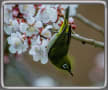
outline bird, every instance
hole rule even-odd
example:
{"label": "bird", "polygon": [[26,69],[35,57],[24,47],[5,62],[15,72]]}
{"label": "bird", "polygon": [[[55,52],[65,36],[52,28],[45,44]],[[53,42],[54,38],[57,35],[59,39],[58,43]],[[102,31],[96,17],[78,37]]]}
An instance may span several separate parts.
{"label": "bird", "polygon": [[50,41],[49,40],[48,49],[48,57],[52,64],[56,66],[58,68],[62,70],[64,70],[70,73],[70,75],[74,76],[73,75],[72,68],[72,59],[68,54],[69,47],[71,38],[71,27],[68,23],[69,11],[69,7],[67,7],[66,10],[64,18],[64,21],[58,32],[59,33],[54,34]]}

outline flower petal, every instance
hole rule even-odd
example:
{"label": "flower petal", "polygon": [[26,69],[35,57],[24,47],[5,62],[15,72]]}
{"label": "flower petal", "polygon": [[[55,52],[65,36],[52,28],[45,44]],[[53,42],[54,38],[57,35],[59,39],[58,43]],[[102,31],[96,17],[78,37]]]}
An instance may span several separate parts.
{"label": "flower petal", "polygon": [[15,54],[16,53],[16,49],[12,46],[11,47],[10,45],[9,50],[12,54]]}

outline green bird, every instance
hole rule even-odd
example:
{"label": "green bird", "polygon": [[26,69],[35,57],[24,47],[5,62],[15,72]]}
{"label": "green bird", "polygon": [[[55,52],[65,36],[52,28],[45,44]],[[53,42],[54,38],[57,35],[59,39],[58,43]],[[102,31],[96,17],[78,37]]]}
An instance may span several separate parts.
{"label": "green bird", "polygon": [[70,61],[72,61],[68,54],[68,51],[71,38],[71,27],[68,23],[69,12],[69,8],[70,7],[66,8],[65,17],[64,16],[64,21],[58,33],[54,34],[54,35],[50,41],[48,47],[48,56],[52,64],[54,64],[57,68],[67,71],[73,76],[73,73],[71,72],[72,66],[72,62]]}

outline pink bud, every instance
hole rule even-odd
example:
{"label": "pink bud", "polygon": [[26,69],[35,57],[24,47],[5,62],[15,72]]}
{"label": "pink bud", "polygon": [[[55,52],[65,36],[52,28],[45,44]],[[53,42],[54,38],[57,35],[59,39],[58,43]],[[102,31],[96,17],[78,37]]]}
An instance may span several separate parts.
{"label": "pink bud", "polygon": [[60,28],[63,23],[63,22],[62,20],[60,24],[58,24],[59,27],[60,25]]}
{"label": "pink bud", "polygon": [[71,25],[72,29],[76,29],[76,25],[74,24]]}
{"label": "pink bud", "polygon": [[14,9],[12,13],[14,17],[17,17],[19,12],[15,10]]}
{"label": "pink bud", "polygon": [[74,24],[74,19],[71,17],[69,17],[69,24]]}

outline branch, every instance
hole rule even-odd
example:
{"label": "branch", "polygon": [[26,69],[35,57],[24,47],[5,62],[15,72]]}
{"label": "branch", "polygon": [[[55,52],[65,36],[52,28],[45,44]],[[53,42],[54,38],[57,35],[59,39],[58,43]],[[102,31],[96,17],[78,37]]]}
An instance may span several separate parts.
{"label": "branch", "polygon": [[[72,30],[71,38],[72,36],[72,38],[82,42],[83,44],[87,44],[85,43],[92,45],[96,47],[104,48],[104,43],[99,41],[97,41],[93,39],[91,39],[81,36],[80,35],[76,33]],[[54,33],[58,33],[58,31],[53,31]]]}
{"label": "branch", "polygon": [[85,37],[78,35],[80,34],[72,33],[71,35],[73,39],[75,39],[81,41],[82,43],[86,43],[92,45],[96,47],[104,48],[104,43],[99,41],[97,41],[93,39],[89,39]]}
{"label": "branch", "polygon": [[104,34],[104,28],[100,26],[89,20],[80,14],[77,14],[76,17],[77,18],[89,26],[93,28],[99,32],[103,34]]}

